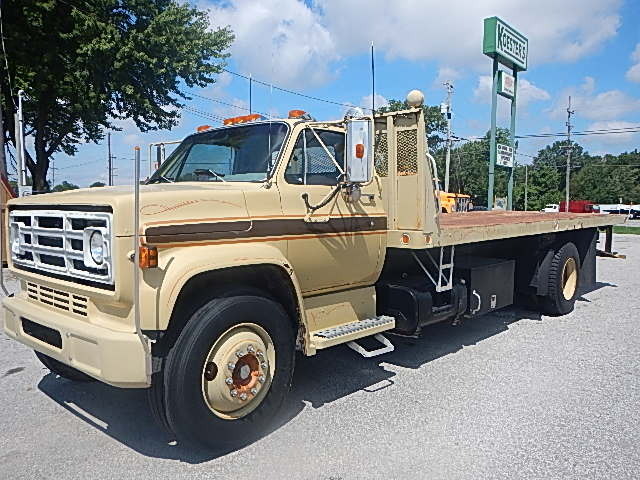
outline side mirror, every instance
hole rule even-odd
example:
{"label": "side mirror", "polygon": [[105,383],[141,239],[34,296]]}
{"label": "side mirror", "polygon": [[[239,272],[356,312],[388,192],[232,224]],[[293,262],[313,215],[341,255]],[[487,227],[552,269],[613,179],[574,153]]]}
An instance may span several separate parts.
{"label": "side mirror", "polygon": [[346,122],[346,146],[345,165],[346,183],[352,183],[363,184],[368,183],[372,180],[374,166],[372,121],[369,119],[348,119]]}

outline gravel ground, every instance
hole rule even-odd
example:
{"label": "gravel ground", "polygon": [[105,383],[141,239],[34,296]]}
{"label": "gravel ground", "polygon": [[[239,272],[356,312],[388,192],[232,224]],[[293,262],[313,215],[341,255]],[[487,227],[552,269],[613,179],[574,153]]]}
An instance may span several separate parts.
{"label": "gravel ground", "polygon": [[560,318],[542,317],[532,312],[510,309],[469,322],[462,327],[436,326],[426,329],[421,339],[402,340],[392,337],[398,349],[393,354],[366,360],[342,345],[298,362],[293,391],[281,427],[243,450],[218,456],[189,450],[173,443],[154,423],[146,408],[144,390],[118,390],[98,383],[76,384],[56,378],[38,363],[31,351],[0,333],[0,479],[66,479],[193,478],[388,479],[421,478],[438,479],[519,478],[536,479],[636,479],[640,468],[640,346],[638,294],[640,287],[640,236],[617,235],[613,244],[627,259],[598,259],[599,281],[597,288],[579,299],[574,313]]}

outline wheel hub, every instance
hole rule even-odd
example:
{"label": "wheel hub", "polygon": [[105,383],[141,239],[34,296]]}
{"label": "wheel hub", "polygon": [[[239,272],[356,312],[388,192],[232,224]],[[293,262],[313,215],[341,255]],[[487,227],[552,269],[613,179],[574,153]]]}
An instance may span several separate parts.
{"label": "wheel hub", "polygon": [[[266,331],[257,325],[253,324],[244,324],[233,328],[216,340],[205,362],[203,373],[203,397],[210,409],[217,415],[227,418],[240,418],[256,408],[266,395],[270,386],[275,364],[275,351],[270,338]],[[218,365],[226,365],[226,369],[222,367],[218,374],[211,378],[211,363]]]}
{"label": "wheel hub", "polygon": [[576,260],[572,257],[568,258],[563,267],[562,274],[562,291],[563,295],[566,300],[570,300],[574,296],[577,286],[578,274]]}

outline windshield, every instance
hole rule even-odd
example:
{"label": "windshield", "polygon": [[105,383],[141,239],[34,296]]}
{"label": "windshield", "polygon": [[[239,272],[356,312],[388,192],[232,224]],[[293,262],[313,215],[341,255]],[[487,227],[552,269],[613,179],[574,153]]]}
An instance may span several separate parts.
{"label": "windshield", "polygon": [[273,122],[218,129],[189,137],[183,141],[152,176],[147,183],[200,181],[205,182],[227,181],[236,182],[245,181],[252,182],[265,181],[277,158],[288,130],[286,123]]}

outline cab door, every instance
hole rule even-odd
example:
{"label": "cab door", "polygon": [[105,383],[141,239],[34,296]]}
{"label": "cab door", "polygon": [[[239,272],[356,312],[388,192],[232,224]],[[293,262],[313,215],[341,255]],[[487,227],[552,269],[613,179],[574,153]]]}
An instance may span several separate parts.
{"label": "cab door", "polygon": [[382,242],[386,234],[386,218],[376,181],[362,187],[360,198],[348,197],[339,186],[344,168],[345,133],[339,129],[324,129],[305,127],[298,134],[278,182],[281,198],[283,214],[290,225],[288,235],[288,256],[297,274],[303,292],[353,287],[374,284],[382,265]]}

